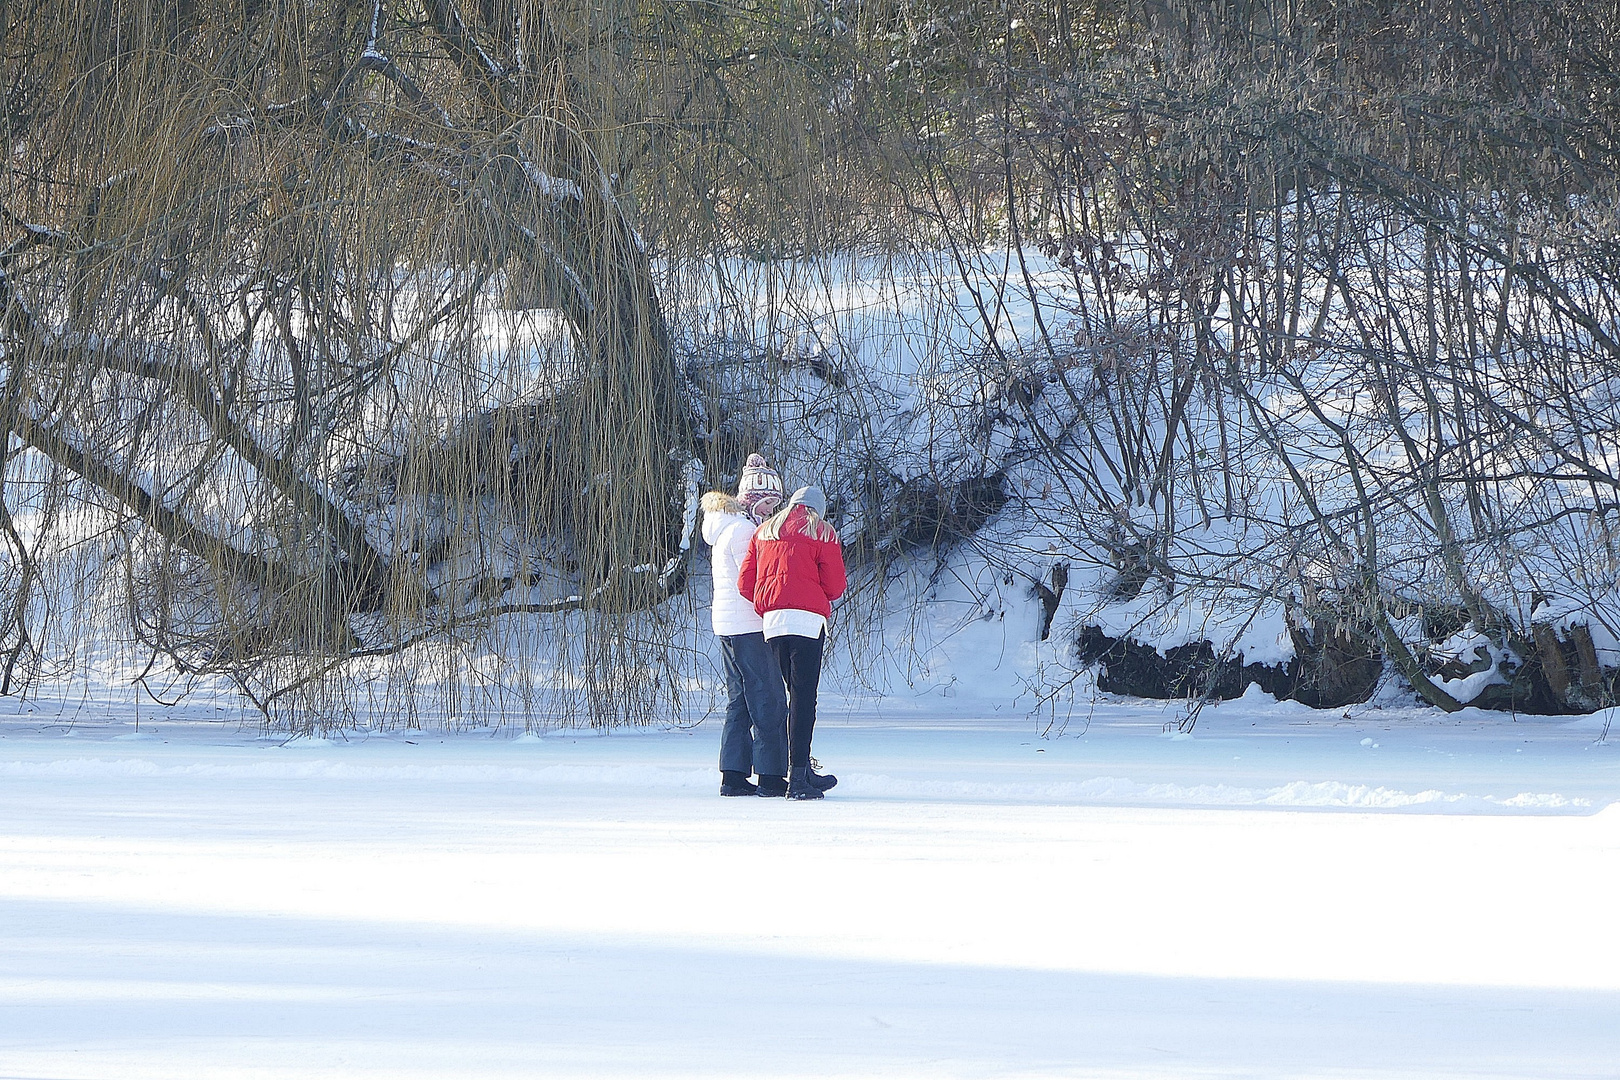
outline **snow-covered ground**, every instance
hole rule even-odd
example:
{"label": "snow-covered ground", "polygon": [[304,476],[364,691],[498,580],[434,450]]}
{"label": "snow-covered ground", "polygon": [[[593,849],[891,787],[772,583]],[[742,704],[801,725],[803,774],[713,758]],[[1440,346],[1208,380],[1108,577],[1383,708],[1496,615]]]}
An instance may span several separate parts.
{"label": "snow-covered ground", "polygon": [[1599,742],[1602,721],[1389,709],[1322,713],[1251,697],[1206,709],[1190,739],[1163,732],[1178,713],[1155,704],[1103,702],[1045,733],[1028,717],[988,719],[977,701],[934,697],[827,701],[816,752],[842,782],[821,804],[717,797],[716,723],[617,734],[401,731],[325,741],[268,739],[234,713],[209,722],[199,706],[135,718],[129,710],[0,705],[0,1057],[2,1078],[381,1077],[1620,1077],[1620,943],[1614,913],[1620,869],[1620,731]]}

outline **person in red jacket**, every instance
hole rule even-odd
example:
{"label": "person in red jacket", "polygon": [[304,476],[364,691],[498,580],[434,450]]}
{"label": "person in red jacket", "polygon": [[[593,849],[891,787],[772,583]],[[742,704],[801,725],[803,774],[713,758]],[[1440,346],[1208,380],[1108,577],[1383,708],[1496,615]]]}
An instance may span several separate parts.
{"label": "person in red jacket", "polygon": [[824,519],[826,499],[821,489],[811,486],[796,490],[785,508],[765,521],[753,536],[739,571],[738,589],[764,620],[764,636],[774,647],[788,692],[789,775],[788,798],[797,800],[818,799],[836,783],[836,777],[815,773],[810,754],[826,629],[832,602],[842,595],[848,582],[838,534]]}

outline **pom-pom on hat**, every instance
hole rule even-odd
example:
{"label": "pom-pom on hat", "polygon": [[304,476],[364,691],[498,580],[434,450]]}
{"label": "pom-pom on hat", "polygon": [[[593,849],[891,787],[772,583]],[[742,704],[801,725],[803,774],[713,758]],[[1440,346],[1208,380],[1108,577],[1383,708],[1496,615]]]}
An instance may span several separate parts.
{"label": "pom-pom on hat", "polygon": [[738,500],[757,522],[769,516],[780,506],[784,492],[784,485],[778,473],[770,467],[762,455],[755,453],[750,455],[740,475],[737,496]]}

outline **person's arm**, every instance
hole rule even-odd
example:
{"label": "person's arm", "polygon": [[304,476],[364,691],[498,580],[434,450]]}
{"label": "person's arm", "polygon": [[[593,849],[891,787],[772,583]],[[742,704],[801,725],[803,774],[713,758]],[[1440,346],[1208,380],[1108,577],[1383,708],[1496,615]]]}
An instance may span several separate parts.
{"label": "person's arm", "polygon": [[744,599],[751,603],[755,603],[755,595],[757,568],[757,538],[750,538],[747,551],[743,558],[739,573],[737,584],[738,590]]}
{"label": "person's arm", "polygon": [[829,603],[838,600],[847,589],[847,573],[842,554],[841,546],[836,537],[832,540],[817,543],[817,553],[822,587]]}

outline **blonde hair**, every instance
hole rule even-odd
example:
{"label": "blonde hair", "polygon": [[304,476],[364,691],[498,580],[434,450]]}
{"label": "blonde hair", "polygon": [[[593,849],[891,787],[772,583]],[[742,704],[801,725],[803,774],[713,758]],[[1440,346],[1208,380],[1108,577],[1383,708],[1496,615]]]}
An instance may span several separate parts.
{"label": "blonde hair", "polygon": [[765,521],[759,528],[758,536],[761,540],[772,541],[779,539],[781,529],[790,513],[797,509],[804,509],[806,516],[804,531],[811,538],[820,541],[831,541],[836,543],[839,539],[835,529],[811,508],[801,503],[787,506]]}

